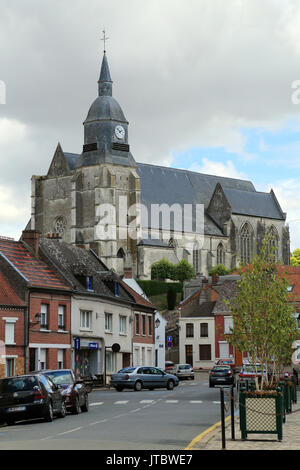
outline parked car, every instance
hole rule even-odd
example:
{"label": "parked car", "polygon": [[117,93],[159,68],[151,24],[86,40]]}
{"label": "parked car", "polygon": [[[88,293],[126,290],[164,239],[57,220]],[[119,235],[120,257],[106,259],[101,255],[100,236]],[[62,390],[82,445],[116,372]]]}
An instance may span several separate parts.
{"label": "parked car", "polygon": [[175,375],[169,374],[159,368],[153,367],[140,366],[136,367],[129,367],[122,369],[117,374],[112,374],[110,383],[117,391],[121,391],[125,388],[133,389],[138,392],[142,389],[148,389],[153,390],[156,388],[163,388],[165,387],[169,390],[173,390],[174,387],[178,385],[179,379]]}
{"label": "parked car", "polygon": [[216,361],[216,365],[229,365],[234,372],[235,367],[235,363],[234,359],[230,358],[223,358],[221,359],[220,359]]}
{"label": "parked car", "polygon": [[40,372],[45,376],[49,377],[57,385],[59,385],[63,388],[62,393],[65,398],[66,409],[74,414],[78,414],[80,411],[87,412],[89,407],[88,391],[84,383],[81,379],[77,379],[71,369],[59,369],[57,370],[45,370]]}
{"label": "parked car", "polygon": [[209,387],[213,387],[216,385],[234,385],[234,374],[229,365],[216,365],[210,370],[209,377]]}
{"label": "parked car", "polygon": [[260,382],[261,379],[263,374],[264,374],[265,378],[267,374],[266,370],[262,370],[262,368],[260,364],[255,364],[245,363],[247,364],[243,364],[240,372],[238,378],[239,376],[239,386],[243,384],[247,386],[247,383],[254,380],[257,376]]}
{"label": "parked car", "polygon": [[53,421],[54,415],[64,418],[66,414],[65,396],[62,393],[62,386],[54,384],[52,380],[41,374],[31,374],[0,379],[0,419],[10,425],[18,421],[35,418],[43,418],[49,422]]}
{"label": "parked car", "polygon": [[165,372],[167,372],[173,374],[175,370],[175,366],[174,362],[170,361],[165,361]]}
{"label": "parked car", "polygon": [[189,379],[194,380],[194,372],[192,366],[188,364],[176,364],[175,367],[174,375],[176,375],[180,380],[183,379]]}

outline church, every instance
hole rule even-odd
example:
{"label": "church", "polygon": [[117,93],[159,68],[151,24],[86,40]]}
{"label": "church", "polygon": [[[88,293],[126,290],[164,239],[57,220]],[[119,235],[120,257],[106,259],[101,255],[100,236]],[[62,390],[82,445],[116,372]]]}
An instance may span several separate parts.
{"label": "church", "polygon": [[67,152],[58,144],[46,176],[32,176],[32,197],[31,218],[27,228],[39,230],[44,237],[55,234],[66,242],[92,249],[108,267],[121,275],[126,271],[142,279],[151,279],[151,265],[164,257],[174,264],[185,259],[194,266],[195,273],[207,275],[210,268],[218,264],[223,264],[228,268],[238,267],[240,263],[248,263],[259,249],[266,234],[272,234],[271,241],[276,247],[277,260],[289,265],[290,247],[289,229],[286,223],[286,215],[282,210],[273,191],[266,193],[257,191],[251,181],[198,173],[191,171],[137,162],[130,150],[128,122],[120,105],[113,96],[113,86],[107,56],[104,52],[98,83],[98,95],[90,107],[84,122],[84,139],[82,151],[77,154]]}

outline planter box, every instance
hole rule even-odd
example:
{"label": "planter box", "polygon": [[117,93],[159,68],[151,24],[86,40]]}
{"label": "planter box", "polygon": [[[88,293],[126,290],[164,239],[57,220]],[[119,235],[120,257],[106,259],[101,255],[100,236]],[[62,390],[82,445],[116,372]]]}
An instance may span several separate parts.
{"label": "planter box", "polygon": [[262,392],[247,391],[244,389],[240,389],[240,425],[242,440],[245,440],[249,434],[277,434],[279,442],[282,440],[282,426],[284,419],[284,409],[283,394],[280,388],[279,388],[271,392],[270,391]]}

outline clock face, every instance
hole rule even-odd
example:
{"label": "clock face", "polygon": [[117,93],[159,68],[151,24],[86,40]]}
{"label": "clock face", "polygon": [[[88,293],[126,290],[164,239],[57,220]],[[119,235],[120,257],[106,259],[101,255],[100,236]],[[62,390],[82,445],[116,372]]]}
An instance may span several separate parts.
{"label": "clock face", "polygon": [[125,130],[122,125],[117,125],[115,128],[115,134],[118,139],[124,139],[125,135]]}

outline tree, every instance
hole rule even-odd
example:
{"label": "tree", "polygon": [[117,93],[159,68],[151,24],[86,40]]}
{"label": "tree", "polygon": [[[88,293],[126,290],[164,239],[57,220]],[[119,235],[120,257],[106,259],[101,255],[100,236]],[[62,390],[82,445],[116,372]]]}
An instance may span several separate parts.
{"label": "tree", "polygon": [[185,259],[182,259],[175,267],[174,279],[182,282],[186,280],[188,280],[194,277],[195,275],[194,269],[192,265],[188,263]]}
{"label": "tree", "polygon": [[168,310],[174,310],[176,304],[177,296],[177,291],[171,286],[170,285],[167,292],[167,296]]}
{"label": "tree", "polygon": [[292,351],[292,344],[298,337],[296,321],[294,315],[294,308],[288,301],[288,288],[289,283],[284,273],[279,275],[276,265],[274,253],[270,252],[269,244],[266,236],[260,253],[254,257],[251,264],[245,267],[240,271],[241,279],[237,281],[236,296],[226,301],[231,311],[233,319],[233,325],[232,334],[226,338],[237,350],[247,352],[254,364],[258,363],[263,371],[271,366],[271,376],[263,377],[260,385],[256,378],[256,389],[274,385],[284,364],[290,363]]}
{"label": "tree", "polygon": [[208,274],[211,276],[215,274],[221,275],[225,275],[229,274],[232,270],[227,269],[223,264],[219,264],[210,269],[210,270]]}
{"label": "tree", "polygon": [[162,258],[161,260],[155,263],[151,266],[151,278],[154,279],[164,280],[167,279],[173,279],[174,275],[174,265],[167,260],[166,258]]}
{"label": "tree", "polygon": [[300,249],[298,248],[299,249],[295,249],[292,254],[290,260],[290,264],[294,266],[300,266]]}

